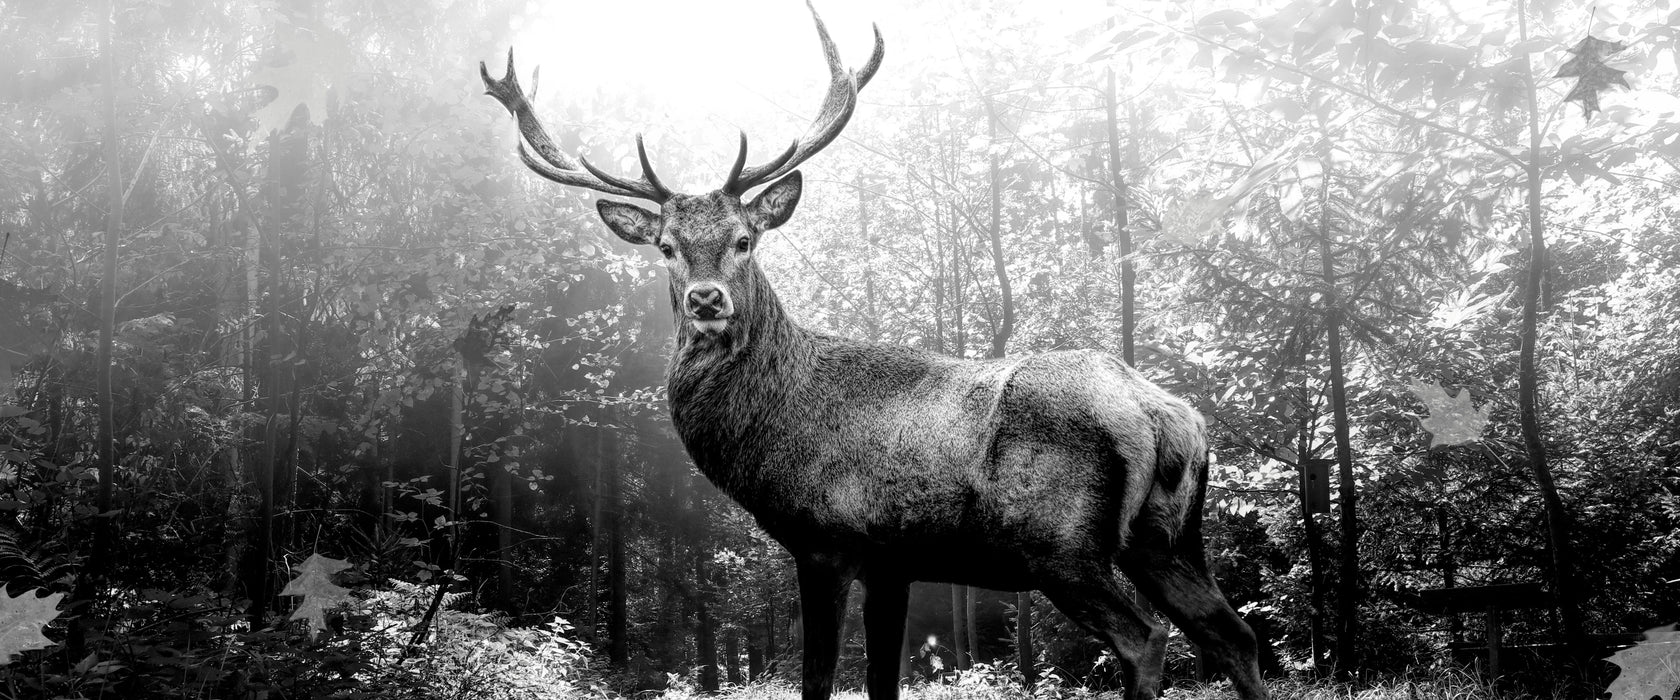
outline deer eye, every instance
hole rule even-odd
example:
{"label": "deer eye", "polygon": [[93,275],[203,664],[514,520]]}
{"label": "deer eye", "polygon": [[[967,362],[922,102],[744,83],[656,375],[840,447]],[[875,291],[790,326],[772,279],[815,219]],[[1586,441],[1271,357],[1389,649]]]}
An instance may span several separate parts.
{"label": "deer eye", "polygon": [[665,257],[669,258],[674,255],[674,249],[669,243],[660,243],[658,247],[661,252]]}
{"label": "deer eye", "polygon": [[751,247],[751,238],[747,236],[742,236],[737,242],[736,249],[742,253],[750,251]]}

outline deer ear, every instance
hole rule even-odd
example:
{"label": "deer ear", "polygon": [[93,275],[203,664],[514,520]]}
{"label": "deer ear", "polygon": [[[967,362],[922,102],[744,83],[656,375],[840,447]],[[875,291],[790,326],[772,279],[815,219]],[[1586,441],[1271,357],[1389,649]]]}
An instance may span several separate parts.
{"label": "deer ear", "polygon": [[790,219],[796,207],[802,191],[802,177],[799,171],[795,171],[767,188],[746,205],[747,216],[756,232],[763,232],[780,227]]}
{"label": "deer ear", "polygon": [[648,244],[654,242],[658,227],[659,215],[635,205],[602,199],[597,201],[597,208],[600,216],[604,222],[618,237],[632,244]]}

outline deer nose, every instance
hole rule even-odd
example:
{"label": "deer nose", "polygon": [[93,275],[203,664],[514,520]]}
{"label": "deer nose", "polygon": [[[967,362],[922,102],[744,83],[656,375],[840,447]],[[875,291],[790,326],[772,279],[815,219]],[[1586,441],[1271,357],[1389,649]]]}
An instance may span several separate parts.
{"label": "deer nose", "polygon": [[697,317],[703,319],[711,319],[727,315],[727,308],[725,292],[720,286],[707,284],[694,286],[689,289],[686,299],[689,310]]}

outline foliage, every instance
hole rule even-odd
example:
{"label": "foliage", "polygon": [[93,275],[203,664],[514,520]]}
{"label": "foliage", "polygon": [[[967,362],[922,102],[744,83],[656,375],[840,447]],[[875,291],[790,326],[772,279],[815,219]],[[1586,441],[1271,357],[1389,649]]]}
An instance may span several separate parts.
{"label": "foliage", "polygon": [[[498,0],[378,12],[337,0],[312,3],[115,3],[121,80],[110,87],[87,67],[98,53],[89,6],[41,4],[0,20],[0,137],[0,547],[0,574],[14,591],[73,591],[102,517],[120,533],[100,597],[77,615],[86,649],[27,651],[4,668],[22,695],[228,697],[374,693],[606,693],[593,652],[606,655],[617,690],[705,693],[703,644],[741,679],[731,697],[785,697],[797,669],[797,601],[787,556],[691,469],[661,410],[670,321],[658,263],[604,233],[588,200],[521,171],[506,113],[481,95],[471,63],[517,49],[583,50],[600,32],[576,32],[536,5]],[[1675,204],[1677,15],[1650,4],[1269,1],[1208,11],[1176,2],[1084,3],[1050,14],[1027,2],[905,2],[880,6],[881,17],[829,20],[846,55],[873,18],[887,35],[888,57],[845,137],[809,165],[799,215],[765,240],[762,260],[792,316],[816,329],[976,358],[1006,317],[986,242],[990,163],[997,162],[1004,273],[1017,293],[1009,354],[1121,346],[1116,207],[1136,246],[1139,369],[1191,400],[1207,415],[1215,446],[1206,533],[1222,587],[1269,642],[1278,672],[1312,666],[1313,548],[1328,562],[1344,551],[1326,516],[1301,513],[1299,471],[1331,455],[1326,284],[1318,241],[1330,238],[1346,355],[1367,656],[1376,670],[1428,669],[1433,678],[1356,687],[1280,681],[1279,697],[1497,697],[1449,668],[1448,642],[1476,639],[1411,606],[1419,589],[1541,580],[1548,569],[1540,512],[1517,427],[1517,303],[1525,230],[1525,86],[1537,85],[1544,212],[1551,239],[1540,338],[1541,417],[1560,492],[1581,533],[1586,615],[1592,632],[1635,632],[1680,620],[1680,420],[1680,208]],[[550,60],[537,106],[564,147],[618,173],[637,167],[630,134],[648,129],[662,173],[709,184],[725,171],[737,123],[759,144],[782,142],[806,127],[786,111],[825,87],[812,46],[802,44],[736,83],[665,60],[659,76],[707,93],[637,85],[593,56]],[[96,513],[96,258],[104,220],[99,105],[108,86],[118,105],[126,205],[114,358],[118,456],[114,513]],[[1009,666],[981,665],[924,697],[1075,697],[1113,685],[1103,647],[1039,597],[1033,617],[1043,681],[1015,691]],[[257,581],[288,581],[287,563],[319,549],[355,562],[351,612],[324,611],[309,633],[249,614]],[[457,341],[478,316],[516,307],[455,415]],[[686,29],[643,53],[692,57],[797,33],[722,42],[672,13],[590,21]],[[1100,83],[1110,67],[1117,74],[1125,199],[1114,191]],[[1438,387],[1454,387],[1478,444],[1444,450],[1440,420]],[[403,652],[439,581],[452,585],[427,645]],[[1550,642],[1543,614],[1509,620],[1511,643]],[[1626,70],[1631,89],[1602,92],[1575,120],[1571,97]],[[943,598],[920,612],[925,633],[950,631]],[[1010,639],[982,633],[980,659],[1009,656]],[[455,418],[463,426],[459,473],[445,468]],[[272,472],[274,514],[265,519],[259,482]],[[863,659],[854,633],[843,669],[854,679]],[[1514,14],[1526,5],[1533,39],[1517,41]],[[1175,636],[1173,677],[1192,674]],[[44,635],[69,642],[69,621],[57,619]],[[1332,610],[1337,572],[1317,582]],[[981,605],[982,619],[1007,619],[1004,605]]]}
{"label": "foliage", "polygon": [[59,615],[57,607],[64,594],[57,593],[38,598],[35,591],[25,591],[14,597],[0,588],[0,665],[5,665],[22,652],[50,647],[54,642],[41,634],[43,627]]}
{"label": "foliage", "polygon": [[1647,630],[1642,641],[1632,647],[1618,652],[1610,657],[1609,661],[1617,665],[1620,671],[1608,690],[1612,700],[1649,700],[1653,696],[1668,700],[1680,687],[1680,634],[1674,625]]}

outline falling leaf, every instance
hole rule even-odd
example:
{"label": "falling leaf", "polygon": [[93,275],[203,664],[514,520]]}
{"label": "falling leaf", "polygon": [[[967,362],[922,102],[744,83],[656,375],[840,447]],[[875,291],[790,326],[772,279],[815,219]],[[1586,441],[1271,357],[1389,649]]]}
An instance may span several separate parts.
{"label": "falling leaf", "polygon": [[351,567],[349,562],[313,554],[295,568],[297,577],[288,583],[280,595],[285,596],[301,596],[303,598],[289,620],[308,619],[313,634],[326,630],[325,611],[329,608],[347,601],[349,597],[349,590],[332,583],[331,577],[338,572]]}
{"label": "falling leaf", "polygon": [[308,28],[282,23],[277,30],[277,40],[281,47],[293,57],[286,65],[260,68],[250,78],[254,84],[270,86],[276,90],[276,99],[252,114],[258,121],[258,134],[285,128],[297,106],[301,104],[307,108],[309,118],[318,124],[326,118],[327,92],[353,62],[354,55],[343,38],[321,27]]}
{"label": "falling leaf", "polygon": [[1473,407],[1469,391],[1465,389],[1452,396],[1438,384],[1424,384],[1414,381],[1408,389],[1425,404],[1430,413],[1429,417],[1421,419],[1423,426],[1431,435],[1431,447],[1456,445],[1476,441],[1488,422],[1485,408],[1478,410]]}
{"label": "falling leaf", "polygon": [[43,626],[58,616],[57,604],[63,597],[63,593],[56,593],[38,599],[35,591],[27,591],[16,597],[11,596],[0,586],[0,666],[10,663],[14,656],[24,651],[47,648],[57,643],[42,635]]}
{"label": "falling leaf", "polygon": [[1575,56],[1561,66],[1554,78],[1577,77],[1577,83],[1565,97],[1565,101],[1580,101],[1585,115],[1589,120],[1593,113],[1600,110],[1598,100],[1600,93],[1613,85],[1629,86],[1624,77],[1626,71],[1613,68],[1604,63],[1606,58],[1627,48],[1626,43],[1606,41],[1588,35],[1568,51]]}
{"label": "falling leaf", "polygon": [[1680,689],[1680,624],[1650,629],[1645,634],[1645,641],[1613,654],[1608,660],[1620,667],[1620,672],[1607,690],[1610,694],[1610,700],[1650,700],[1654,697],[1670,700],[1676,696],[1675,690]]}

